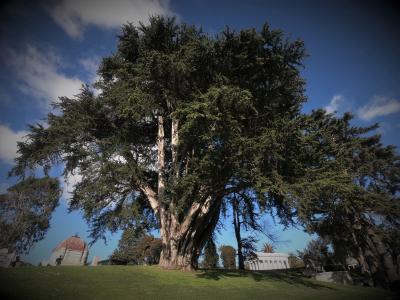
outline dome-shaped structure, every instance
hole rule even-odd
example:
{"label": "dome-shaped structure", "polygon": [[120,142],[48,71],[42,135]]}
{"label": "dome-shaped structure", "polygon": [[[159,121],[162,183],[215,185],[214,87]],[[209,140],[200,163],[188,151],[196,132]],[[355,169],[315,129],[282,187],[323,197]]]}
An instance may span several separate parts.
{"label": "dome-shaped structure", "polygon": [[88,247],[85,241],[80,238],[80,237],[76,235],[68,238],[60,243],[53,249],[52,254],[47,264],[54,265],[59,265],[57,264],[66,265],[85,265],[88,255]]}
{"label": "dome-shaped structure", "polygon": [[79,251],[83,252],[87,247],[87,246],[84,240],[83,240],[78,236],[72,236],[67,239],[61,242],[53,251],[53,252],[61,249],[71,250],[75,251]]}

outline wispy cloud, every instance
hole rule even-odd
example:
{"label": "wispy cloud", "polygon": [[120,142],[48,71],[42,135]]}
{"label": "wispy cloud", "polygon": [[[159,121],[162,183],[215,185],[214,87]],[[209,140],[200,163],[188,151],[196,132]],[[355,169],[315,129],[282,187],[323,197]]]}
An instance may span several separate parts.
{"label": "wispy cloud", "polygon": [[117,28],[123,23],[130,22],[137,24],[140,22],[146,23],[149,15],[172,15],[168,0],[116,0],[112,1],[108,0],[62,0],[47,9],[49,13],[56,23],[65,30],[67,34],[74,38],[81,38],[83,37],[86,26],[92,25],[108,29]]}
{"label": "wispy cloud", "polygon": [[[100,64],[101,58],[99,57],[88,57],[90,58],[85,58],[80,60],[79,62],[80,64],[86,71],[87,76],[86,77],[88,81],[92,86],[95,82],[99,81],[100,77],[97,73]],[[97,88],[93,88],[93,91],[95,95],[99,95],[102,91],[101,89]]]}
{"label": "wispy cloud", "polygon": [[89,78],[93,79],[96,76],[100,61],[100,58],[98,57],[90,57],[86,58],[79,60],[79,62],[83,68],[87,71]]}
{"label": "wispy cloud", "polygon": [[[24,141],[24,137],[29,133],[26,131],[14,131],[5,125],[0,125],[0,160],[5,163],[11,165],[14,163],[14,159],[17,155],[17,142]],[[60,178],[62,191],[62,198],[68,203],[71,196],[71,193],[74,189],[75,185],[81,181],[82,177],[78,170],[73,174],[67,174],[66,178],[62,177]],[[0,183],[0,194],[5,192],[9,185],[10,184],[4,183]]]}
{"label": "wispy cloud", "polygon": [[29,95],[32,95],[39,99],[43,105],[47,106],[51,102],[57,100],[59,96],[64,96],[71,97],[78,93],[83,83],[79,78],[65,75],[61,72],[62,62],[61,58],[52,51],[41,51],[32,45],[28,44],[22,52],[17,52],[14,50],[10,50],[10,57],[9,62],[13,68],[16,75],[19,80],[18,87],[21,91]]}
{"label": "wispy cloud", "polygon": [[334,113],[338,111],[340,107],[344,104],[345,100],[343,95],[339,94],[335,95],[334,95],[328,105],[324,107],[327,113]]}
{"label": "wispy cloud", "polygon": [[17,148],[17,142],[19,141],[23,141],[23,137],[29,133],[25,131],[14,131],[7,126],[3,125],[0,125],[0,160],[8,164],[13,164],[13,161],[16,156]]}
{"label": "wispy cloud", "polygon": [[400,111],[400,101],[393,98],[386,97],[382,96],[374,96],[370,102],[364,106],[361,107],[357,112],[358,117],[363,120],[370,120],[380,116],[383,116],[395,113]]}
{"label": "wispy cloud", "polygon": [[60,177],[62,192],[62,199],[68,203],[69,203],[73,192],[76,185],[77,184],[82,180],[82,176],[78,171],[73,174],[69,173],[66,178],[62,177],[61,179]]}
{"label": "wispy cloud", "polygon": [[99,79],[99,77],[97,73],[101,60],[101,58],[96,56],[97,57],[92,57],[84,58],[79,60],[80,65],[85,69],[86,73],[86,77],[87,79],[91,84],[95,82]]}

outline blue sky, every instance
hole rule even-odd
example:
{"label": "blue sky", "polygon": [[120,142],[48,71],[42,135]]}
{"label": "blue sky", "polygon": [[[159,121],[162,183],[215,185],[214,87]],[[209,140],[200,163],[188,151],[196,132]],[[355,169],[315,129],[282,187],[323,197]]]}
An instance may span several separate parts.
{"label": "blue sky", "polygon": [[[28,123],[41,122],[50,108],[49,103],[57,100],[57,96],[71,96],[77,93],[82,83],[92,83],[96,78],[96,69],[102,57],[115,52],[119,25],[128,21],[135,23],[139,21],[145,22],[149,14],[175,15],[181,21],[200,26],[211,34],[216,34],[227,25],[235,29],[254,27],[260,28],[266,20],[273,28],[280,28],[292,39],[303,38],[309,56],[306,60],[302,73],[307,82],[306,93],[308,101],[303,108],[304,113],[316,108],[324,108],[339,115],[348,110],[354,114],[354,124],[366,126],[379,121],[383,143],[399,146],[400,112],[400,7],[389,1],[207,1],[200,0],[186,1],[144,0],[98,1],[82,0],[14,1],[1,3],[0,28],[0,60],[2,68],[0,75],[0,188],[2,193],[15,182],[15,178],[7,178],[16,150],[16,141],[21,140],[26,133]],[[79,178],[75,176],[70,178],[68,184],[63,183],[64,192],[62,201],[52,218],[51,227],[45,239],[37,244],[25,259],[36,264],[43,259],[48,258],[52,249],[64,238],[77,233],[88,241],[86,224],[82,219],[80,212],[67,213],[67,192]],[[304,248],[310,237],[298,229],[285,230],[267,218],[270,230],[279,236],[278,251],[287,252]],[[101,240],[92,246],[89,256],[96,255],[105,258],[114,250],[121,233],[110,235],[107,246]],[[229,219],[218,237],[218,243],[235,245],[232,228]],[[259,247],[266,239],[260,237]]]}

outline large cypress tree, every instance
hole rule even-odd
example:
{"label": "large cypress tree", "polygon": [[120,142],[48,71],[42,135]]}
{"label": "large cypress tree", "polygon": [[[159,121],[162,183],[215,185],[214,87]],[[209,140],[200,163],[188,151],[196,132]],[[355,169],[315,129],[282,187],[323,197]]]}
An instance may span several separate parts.
{"label": "large cypress tree", "polygon": [[311,164],[298,184],[295,195],[303,200],[298,203],[299,218],[310,232],[314,232],[331,241],[335,251],[335,257],[345,263],[346,258],[351,256],[357,259],[364,274],[371,276],[375,283],[387,286],[400,279],[400,255],[398,244],[396,240],[400,223],[400,204],[398,196],[400,185],[400,157],[396,154],[394,146],[383,146],[380,141],[380,136],[371,132],[378,126],[376,125],[366,128],[357,127],[350,124],[352,118],[351,114],[346,114],[341,118],[337,118],[322,111],[315,111],[309,118],[305,138],[309,149],[303,153],[314,159],[307,159]]}
{"label": "large cypress tree", "polygon": [[159,228],[163,244],[160,262],[162,267],[191,269],[196,265],[199,254],[217,224],[223,198],[233,192],[251,188],[260,205],[267,209],[273,207],[285,224],[289,222],[294,213],[290,187],[302,173],[298,171],[302,159],[299,155],[302,139],[300,108],[305,99],[303,94],[304,84],[299,69],[305,55],[302,41],[287,41],[281,32],[264,25],[259,32],[253,29],[236,32],[227,29],[216,37],[209,36],[196,27],[176,23],[174,19],[152,16],[148,25],[134,26],[130,24],[123,26],[116,53],[104,59],[99,70],[100,79],[96,86],[102,90],[98,96],[87,86],[74,98],[61,97],[55,105],[55,111],[47,116],[48,127],[33,125],[27,141],[19,144],[19,156],[12,174],[23,176],[27,171],[42,166],[46,172],[53,164],[64,163],[64,175],[79,173],[83,180],[76,185],[71,201],[71,209],[82,209],[91,227],[93,239],[102,238],[106,229],[116,230],[127,223],[139,221],[154,224]]}

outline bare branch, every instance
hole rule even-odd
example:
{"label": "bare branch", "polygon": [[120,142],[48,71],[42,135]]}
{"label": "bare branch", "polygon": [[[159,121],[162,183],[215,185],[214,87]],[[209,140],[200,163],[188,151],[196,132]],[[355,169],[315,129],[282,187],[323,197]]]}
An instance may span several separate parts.
{"label": "bare branch", "polygon": [[178,152],[177,154],[178,149],[179,137],[178,133],[178,129],[179,121],[176,119],[172,119],[171,136],[171,143],[172,161],[173,171],[175,176],[178,177],[179,173],[178,164]]}
{"label": "bare branch", "polygon": [[158,124],[157,145],[157,149],[158,171],[158,199],[160,203],[162,203],[164,198],[165,188],[165,146],[164,125],[164,121],[163,116],[158,116]]}
{"label": "bare branch", "polygon": [[159,203],[157,198],[157,194],[155,192],[150,186],[143,184],[139,186],[141,190],[146,196],[155,214],[158,215],[159,213]]}

